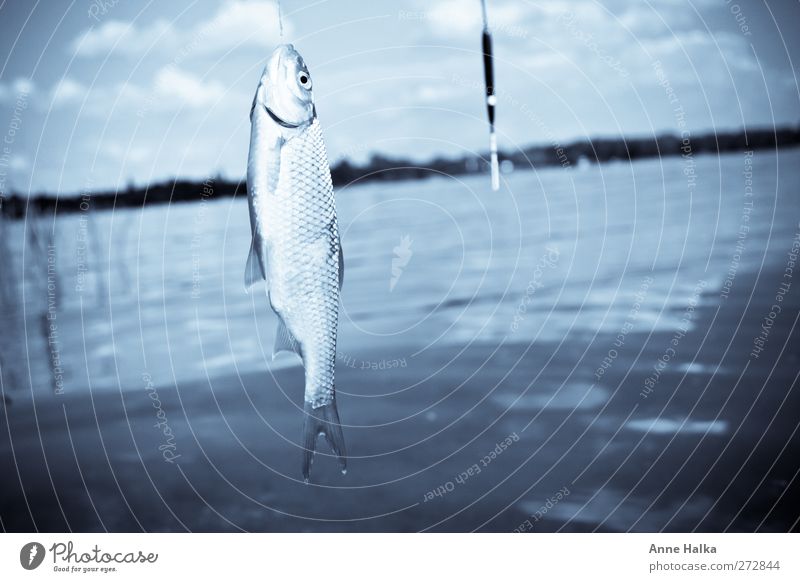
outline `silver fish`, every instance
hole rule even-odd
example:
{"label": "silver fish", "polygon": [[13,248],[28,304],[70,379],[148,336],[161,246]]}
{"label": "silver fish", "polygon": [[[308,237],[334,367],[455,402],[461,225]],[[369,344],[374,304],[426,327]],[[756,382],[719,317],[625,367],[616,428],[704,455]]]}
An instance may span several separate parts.
{"label": "silver fish", "polygon": [[251,108],[251,132],[247,176],[248,197],[252,234],[252,242],[245,272],[246,289],[262,278],[266,283],[271,306],[279,318],[273,355],[285,350],[297,353],[302,359],[305,370],[303,475],[307,483],[318,436],[324,434],[344,473],[346,469],[345,443],[336,405],[334,377],[340,292],[344,270],[330,169],[313,98],[311,77],[305,62],[290,43],[276,47],[262,74]]}

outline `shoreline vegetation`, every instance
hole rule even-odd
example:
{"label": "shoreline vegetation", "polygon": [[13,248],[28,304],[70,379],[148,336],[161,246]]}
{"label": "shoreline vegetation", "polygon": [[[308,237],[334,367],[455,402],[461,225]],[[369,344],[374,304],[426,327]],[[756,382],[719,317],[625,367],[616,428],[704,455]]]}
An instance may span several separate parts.
{"label": "shoreline vegetation", "polygon": [[[645,158],[725,153],[737,151],[775,149],[800,145],[800,125],[769,129],[759,129],[712,133],[682,137],[672,134],[641,138],[598,138],[575,141],[562,146],[558,143],[534,145],[512,153],[500,152],[500,161],[513,164],[513,169],[522,170],[558,166],[568,168],[617,161],[631,161]],[[54,195],[47,193],[36,193],[29,197],[16,193],[0,198],[0,216],[15,219],[23,218],[28,213],[74,212],[177,202],[188,202],[207,199],[210,194],[216,197],[246,195],[246,182],[216,177],[203,180],[173,179],[145,186],[130,186],[124,189]],[[332,179],[336,188],[374,181],[393,181],[422,179],[437,175],[471,175],[489,173],[488,155],[467,155],[459,157],[438,157],[420,164],[406,159],[375,154],[363,165],[355,165],[348,159],[339,160],[331,168]]]}

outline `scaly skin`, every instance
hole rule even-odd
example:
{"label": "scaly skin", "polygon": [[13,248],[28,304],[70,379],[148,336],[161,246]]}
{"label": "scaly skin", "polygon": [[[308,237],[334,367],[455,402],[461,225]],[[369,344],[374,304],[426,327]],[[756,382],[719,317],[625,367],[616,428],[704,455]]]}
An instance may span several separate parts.
{"label": "scaly skin", "polygon": [[311,125],[281,146],[279,179],[273,195],[266,200],[264,218],[268,257],[271,304],[299,344],[305,368],[305,400],[315,408],[328,404],[334,399],[334,380],[339,298],[339,268],[338,259],[340,243],[331,177],[319,122],[315,118]]}

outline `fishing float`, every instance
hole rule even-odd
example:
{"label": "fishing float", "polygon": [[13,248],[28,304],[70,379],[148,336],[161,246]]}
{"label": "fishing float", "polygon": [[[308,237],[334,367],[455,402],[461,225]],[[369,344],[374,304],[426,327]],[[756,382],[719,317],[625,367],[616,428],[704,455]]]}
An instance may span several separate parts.
{"label": "fishing float", "polygon": [[494,83],[493,62],[492,39],[488,21],[486,5],[486,0],[481,0],[483,24],[482,39],[482,43],[486,96],[487,111],[490,129],[490,156],[491,182],[492,190],[496,191],[499,190],[499,170],[497,140],[494,123],[495,119],[495,110],[496,100]]}

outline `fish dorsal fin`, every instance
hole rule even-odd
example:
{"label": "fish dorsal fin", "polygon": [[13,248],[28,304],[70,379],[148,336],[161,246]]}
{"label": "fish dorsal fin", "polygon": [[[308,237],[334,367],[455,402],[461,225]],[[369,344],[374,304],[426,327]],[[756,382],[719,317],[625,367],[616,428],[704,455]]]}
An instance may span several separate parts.
{"label": "fish dorsal fin", "polygon": [[277,356],[278,353],[285,351],[292,352],[300,356],[300,345],[286,327],[282,319],[279,318],[278,325],[276,331],[273,352],[273,359]]}

